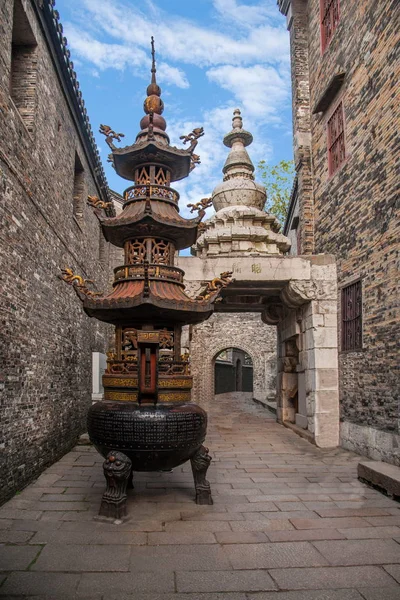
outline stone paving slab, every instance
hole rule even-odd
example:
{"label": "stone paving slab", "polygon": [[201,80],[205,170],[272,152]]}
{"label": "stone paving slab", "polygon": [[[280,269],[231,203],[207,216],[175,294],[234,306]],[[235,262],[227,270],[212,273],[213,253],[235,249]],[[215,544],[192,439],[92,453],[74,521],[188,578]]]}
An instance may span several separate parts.
{"label": "stone paving slab", "polygon": [[175,588],[174,571],[158,572],[156,577],[154,572],[134,570],[136,572],[124,573],[86,573],[82,575],[77,591],[78,595],[89,595],[94,593],[103,594],[108,598],[111,591],[114,594],[124,593],[129,594],[133,592],[174,592]]}
{"label": "stone paving slab", "polygon": [[309,590],[305,592],[301,591],[295,591],[275,593],[252,594],[248,594],[248,600],[364,600],[363,596],[356,590],[325,590],[324,589],[312,591]]}
{"label": "stone paving slab", "polygon": [[38,595],[40,596],[44,594],[66,600],[74,596],[80,578],[79,574],[55,573],[14,572],[8,577],[6,582],[0,589],[0,598],[9,595]]}
{"label": "stone paving slab", "polygon": [[177,572],[177,588],[178,592],[217,592],[254,591],[277,590],[277,586],[267,571],[261,570],[237,571],[210,571],[204,572]]}
{"label": "stone paving slab", "polygon": [[129,492],[128,509],[131,519],[119,525],[96,520],[104,485],[101,458],[91,446],[78,446],[0,509],[0,598],[14,600],[281,600],[400,600],[400,504],[357,481],[357,467],[360,457],[340,449],[321,450],[275,423],[268,411],[250,402],[224,397],[211,407],[207,445],[212,449],[214,459],[209,471],[215,505],[198,507],[193,501],[194,493],[190,465],[186,464],[170,473],[139,473],[135,475],[135,489]]}
{"label": "stone paving slab", "polygon": [[57,571],[61,572],[70,571],[75,572],[94,571],[98,572],[107,571],[129,571],[129,558],[132,550],[129,546],[117,545],[112,545],[111,547],[99,545],[72,545],[47,544],[36,561],[32,566],[32,570],[48,572]]}
{"label": "stone paving slab", "polygon": [[277,584],[281,589],[294,590],[328,589],[328,590],[344,588],[373,588],[394,587],[399,594],[399,588],[396,584],[395,580],[379,567],[363,566],[339,567],[303,568],[305,569],[295,568],[286,569],[284,568],[271,570],[270,573]]}

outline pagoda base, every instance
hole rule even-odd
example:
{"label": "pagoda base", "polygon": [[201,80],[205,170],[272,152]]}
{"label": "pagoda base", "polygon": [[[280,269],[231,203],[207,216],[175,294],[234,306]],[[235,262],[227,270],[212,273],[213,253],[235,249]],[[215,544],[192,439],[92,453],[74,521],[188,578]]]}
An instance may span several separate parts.
{"label": "pagoda base", "polygon": [[[212,504],[210,485],[204,477],[212,459],[203,445],[207,429],[207,413],[201,408],[193,403],[145,404],[140,405],[133,402],[118,402],[100,401],[90,407],[88,415],[88,432],[91,441],[98,451],[105,457],[104,470],[108,487],[103,497],[100,514],[111,513],[123,513],[125,502],[121,502],[121,507],[109,509],[107,491],[110,484],[116,489],[120,483],[112,481],[108,475],[116,473],[122,481],[120,497],[126,496],[126,489],[133,471],[168,471],[190,460],[193,473],[196,492],[196,504]],[[126,481],[122,474],[126,472]]]}

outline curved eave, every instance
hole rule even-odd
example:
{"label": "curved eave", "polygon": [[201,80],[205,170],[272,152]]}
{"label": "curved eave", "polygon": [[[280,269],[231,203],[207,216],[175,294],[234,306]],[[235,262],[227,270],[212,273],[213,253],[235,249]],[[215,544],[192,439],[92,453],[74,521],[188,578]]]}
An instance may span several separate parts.
{"label": "curved eave", "polygon": [[149,235],[169,239],[174,242],[177,250],[185,248],[194,244],[197,238],[197,228],[202,218],[201,214],[193,219],[184,219],[171,204],[165,202],[150,200],[151,213],[145,212],[146,202],[133,202],[126,207],[121,214],[114,218],[102,219],[101,223],[104,235],[107,241],[118,247],[122,248],[127,240],[137,237]]}
{"label": "curved eave", "polygon": [[214,308],[211,302],[203,302],[194,300],[188,297],[180,286],[172,283],[161,281],[150,281],[148,295],[144,296],[144,280],[124,282],[116,286],[109,295],[102,297],[86,297],[83,303],[83,307],[87,315],[111,324],[142,322],[148,320],[155,321],[188,324],[197,324],[207,319],[212,313]]}
{"label": "curved eave", "polygon": [[189,175],[191,163],[191,152],[187,149],[179,149],[174,147],[161,145],[154,141],[150,141],[143,144],[135,144],[121,148],[117,148],[112,151],[113,160],[115,169],[118,175],[133,182],[135,169],[141,166],[145,163],[158,163],[166,166],[171,172],[171,182],[181,180]]}

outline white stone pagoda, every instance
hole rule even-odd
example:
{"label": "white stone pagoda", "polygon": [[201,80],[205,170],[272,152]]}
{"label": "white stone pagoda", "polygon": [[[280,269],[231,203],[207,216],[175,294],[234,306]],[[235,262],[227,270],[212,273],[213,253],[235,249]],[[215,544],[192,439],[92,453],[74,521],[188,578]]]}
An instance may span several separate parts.
{"label": "white stone pagoda", "polygon": [[263,211],[266,200],[266,189],[254,180],[254,166],[246,149],[253,141],[253,135],[244,129],[240,110],[235,108],[232,122],[233,128],[223,139],[224,144],[231,149],[224,165],[223,170],[224,175],[223,182],[216,186],[212,194],[212,200],[216,213],[205,224],[205,229],[197,240],[193,250],[195,255],[201,258],[205,258],[217,255],[235,257],[267,255],[281,255],[290,249],[290,240],[279,232],[280,225],[276,217]]}

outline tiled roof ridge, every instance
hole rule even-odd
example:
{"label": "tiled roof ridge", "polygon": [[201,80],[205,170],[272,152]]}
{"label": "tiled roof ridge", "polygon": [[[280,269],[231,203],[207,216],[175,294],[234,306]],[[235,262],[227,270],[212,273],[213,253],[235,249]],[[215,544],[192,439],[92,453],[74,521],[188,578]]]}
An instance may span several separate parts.
{"label": "tiled roof ridge", "polygon": [[[66,84],[76,101],[75,111],[78,109],[77,117],[83,134],[87,139],[91,152],[94,165],[94,175],[100,189],[106,200],[110,200],[108,184],[104,170],[87,111],[75,70],[73,62],[70,58],[70,51],[68,48],[68,40],[63,34],[63,27],[60,21],[60,17],[59,13],[55,8],[55,0],[36,0],[52,35],[53,41],[58,40],[58,48],[54,48],[58,57],[62,56],[64,60],[59,61],[60,67]],[[115,210],[107,211],[109,216],[115,215]]]}

